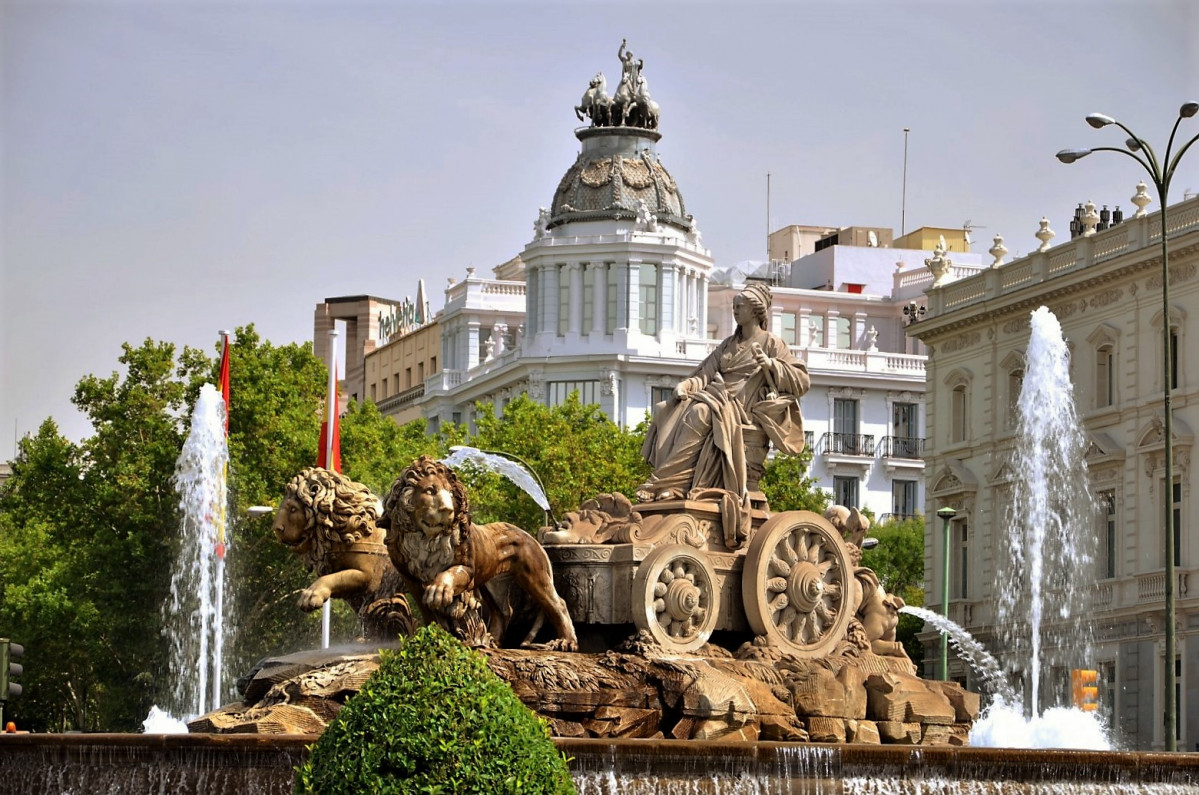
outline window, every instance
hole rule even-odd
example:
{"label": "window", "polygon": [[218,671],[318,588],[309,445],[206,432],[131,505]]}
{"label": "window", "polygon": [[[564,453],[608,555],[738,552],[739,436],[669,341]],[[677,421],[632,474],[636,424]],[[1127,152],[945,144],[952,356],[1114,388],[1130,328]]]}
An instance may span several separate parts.
{"label": "window", "polygon": [[413,384],[412,383],[412,371],[410,367],[405,369],[405,389],[411,388]]}
{"label": "window", "polygon": [[962,442],[966,440],[967,426],[967,388],[965,384],[959,384],[951,391],[950,424],[950,442]]}
{"label": "window", "polygon": [[1096,355],[1096,408],[1111,407],[1115,402],[1115,374],[1114,347],[1109,344],[1098,348]]}
{"label": "window", "polygon": [[1015,428],[1019,420],[1019,398],[1023,389],[1024,371],[1018,368],[1008,372],[1008,402],[1006,416],[1006,424],[1008,428]]}
{"label": "window", "polygon": [[1118,554],[1117,545],[1116,500],[1114,489],[1098,493],[1098,498],[1100,513],[1101,570],[1105,578],[1114,578],[1116,574],[1116,562]]}
{"label": "window", "polygon": [[955,586],[953,591],[959,599],[967,599],[969,595],[969,537],[967,520],[954,522],[952,537],[957,547],[956,553],[957,565],[954,574]]}
{"label": "window", "polygon": [[1182,527],[1181,520],[1182,498],[1182,488],[1181,483],[1176,481],[1173,485],[1172,492],[1172,519],[1174,531],[1173,534],[1173,545],[1174,565],[1179,566],[1181,562],[1181,545]]}
{"label": "window", "polygon": [[858,479],[850,477],[846,477],[834,476],[833,483],[834,500],[836,504],[842,505],[848,507],[859,507],[858,502]]}
{"label": "window", "polygon": [[425,380],[425,368],[423,362],[418,362],[417,365],[418,371],[417,376],[418,382],[423,384]]}
{"label": "window", "polygon": [[564,267],[559,269],[558,296],[558,309],[557,336],[564,336],[569,329],[570,315],[570,271]]}
{"label": "window", "polygon": [[895,518],[906,519],[915,516],[917,512],[917,482],[910,480],[893,480],[892,485],[892,512]]}
{"label": "window", "polygon": [[1172,329],[1170,335],[1170,386],[1171,390],[1178,388],[1179,378],[1179,336],[1176,330]]}
{"label": "window", "polygon": [[666,387],[656,386],[651,388],[651,407],[655,406],[659,403],[667,401],[673,398],[674,390],[672,387]]}
{"label": "window", "polygon": [[639,301],[638,308],[641,333],[650,336],[656,335],[658,331],[659,314],[658,309],[658,301],[659,289],[657,280],[658,276],[658,268],[654,265],[641,264],[639,268]]}
{"label": "window", "polygon": [[839,349],[850,349],[852,345],[851,320],[848,318],[836,317],[836,342],[835,347]]}
{"label": "window", "polygon": [[392,394],[398,394],[400,390],[399,374],[393,374],[393,387]]}
{"label": "window", "polygon": [[435,375],[438,371],[437,364],[437,358],[438,357],[434,356],[429,359],[430,365],[430,373]]}
{"label": "window", "polygon": [[611,334],[618,328],[619,321],[618,314],[618,296],[621,286],[619,282],[619,269],[610,265],[607,268],[607,283],[606,296],[607,306],[606,333]]}
{"label": "window", "polygon": [[920,458],[917,406],[915,403],[905,403],[897,402],[892,405],[892,417],[893,437],[892,454],[898,457],[909,458]]}
{"label": "window", "polygon": [[[833,446],[830,452],[853,454],[861,454],[860,447],[860,438],[858,432],[858,401],[854,399],[839,399],[834,399],[833,410]],[[848,505],[857,503],[842,503]]]}
{"label": "window", "polygon": [[551,407],[562,405],[572,393],[577,392],[582,404],[587,405],[599,402],[599,381],[595,380],[588,381],[552,381],[547,383],[547,405]]}
{"label": "window", "polygon": [[824,347],[825,329],[825,317],[822,315],[810,315],[808,320],[809,338],[809,345],[813,347]]}
{"label": "window", "polygon": [[376,384],[370,384],[370,399],[372,402],[376,402]]}
{"label": "window", "polygon": [[796,329],[796,313],[786,312],[781,315],[781,336],[784,342],[790,346],[798,345]]}
{"label": "window", "polygon": [[583,281],[582,322],[581,330],[583,334],[590,334],[594,323],[594,293],[595,281],[597,277],[596,268],[589,266],[584,266]]}

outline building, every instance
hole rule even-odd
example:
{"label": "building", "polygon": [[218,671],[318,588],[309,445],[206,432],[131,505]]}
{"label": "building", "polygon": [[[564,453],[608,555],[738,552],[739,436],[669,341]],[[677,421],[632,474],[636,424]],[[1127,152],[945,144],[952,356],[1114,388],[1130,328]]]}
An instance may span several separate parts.
{"label": "building", "polygon": [[[731,302],[746,278],[769,279],[774,294],[772,330],[790,344],[796,357],[805,362],[811,377],[811,389],[802,401],[805,432],[814,455],[809,474],[841,504],[869,507],[878,518],[907,518],[924,512],[925,356],[920,343],[907,337],[903,330],[933,279],[924,264],[931,252],[881,247],[892,239],[892,230],[884,227],[811,227],[789,226],[771,236],[798,229],[825,229],[810,253],[794,261],[739,266],[715,273],[709,292],[709,312],[712,340],[722,339],[734,330]],[[979,255],[963,254],[954,258],[953,269],[960,277],[982,269]]]}
{"label": "building", "polygon": [[[1093,602],[1098,629],[1094,665],[1102,677],[1101,706],[1112,718],[1118,737],[1135,749],[1164,748],[1162,692],[1166,665],[1176,665],[1178,679],[1179,749],[1199,744],[1199,587],[1190,588],[1193,573],[1199,586],[1199,512],[1189,467],[1199,415],[1199,359],[1195,324],[1199,314],[1199,198],[1170,207],[1171,291],[1168,316],[1163,318],[1159,218],[1156,214],[1134,218],[1050,249],[1046,244],[1035,253],[930,290],[926,316],[907,330],[928,346],[928,514],[944,506],[956,508],[948,554],[954,565],[950,581],[949,616],[995,650],[996,568],[1006,497],[1013,474],[1007,464],[1016,444],[1013,404],[1021,386],[1031,311],[1044,304],[1057,316],[1071,349],[1077,409],[1090,441],[1087,488],[1098,506],[1093,522],[1077,530],[1094,535],[1099,551]],[[1164,511],[1173,510],[1180,532],[1176,550],[1178,660],[1164,660]],[[1170,370],[1173,407],[1174,484],[1163,483],[1163,323],[1169,323],[1175,348]],[[926,590],[932,607],[940,610],[942,534],[930,524],[926,531]],[[953,676],[969,676],[959,662]]]}

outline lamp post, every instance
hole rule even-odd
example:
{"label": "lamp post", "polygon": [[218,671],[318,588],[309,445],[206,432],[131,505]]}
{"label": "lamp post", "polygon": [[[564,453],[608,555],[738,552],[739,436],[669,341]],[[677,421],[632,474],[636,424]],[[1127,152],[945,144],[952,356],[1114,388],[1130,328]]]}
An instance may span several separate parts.
{"label": "lamp post", "polygon": [[[950,522],[956,514],[956,510],[947,506],[937,510],[937,516],[943,520],[942,575],[942,612],[945,617],[949,619],[949,603],[950,587],[949,583],[950,571]],[[940,662],[940,677],[942,681],[948,681],[948,636],[947,632],[942,632]]]}
{"label": "lamp post", "polygon": [[1086,117],[1086,122],[1096,130],[1114,124],[1129,136],[1125,143],[1127,149],[1112,147],[1097,147],[1090,149],[1065,149],[1055,155],[1061,162],[1069,164],[1096,151],[1109,151],[1128,156],[1134,160],[1149,174],[1158,194],[1160,222],[1162,275],[1163,394],[1164,474],[1164,528],[1166,561],[1165,572],[1165,666],[1164,721],[1165,749],[1169,751],[1177,751],[1176,723],[1177,718],[1175,655],[1176,651],[1175,602],[1175,548],[1177,532],[1173,519],[1173,497],[1172,412],[1171,406],[1172,370],[1171,340],[1169,311],[1169,271],[1167,234],[1168,190],[1180,159],[1199,138],[1198,133],[1171,155],[1181,119],[1194,117],[1199,111],[1199,102],[1187,102],[1181,106],[1169,138],[1163,159],[1159,162],[1152,148],[1126,126],[1110,116],[1094,113]]}

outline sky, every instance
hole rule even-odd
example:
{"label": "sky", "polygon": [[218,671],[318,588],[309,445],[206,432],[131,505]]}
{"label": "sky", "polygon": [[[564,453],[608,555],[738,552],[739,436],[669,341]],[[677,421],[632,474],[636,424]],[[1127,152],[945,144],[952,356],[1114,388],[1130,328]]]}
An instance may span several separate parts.
{"label": "sky", "polygon": [[[1013,255],[1030,252],[1043,214],[1063,242],[1075,205],[1088,200],[1126,209],[1142,172],[1129,158],[1100,154],[1066,167],[1052,156],[1066,147],[1122,145],[1118,132],[1088,128],[1083,116],[1099,110],[1123,121],[1160,150],[1182,102],[1199,99],[1199,2],[1142,0],[1040,1],[703,3],[672,2],[442,3],[382,2],[0,2],[0,461],[15,454],[15,440],[53,416],[61,432],[79,441],[91,428],[69,400],[80,377],[118,372],[122,344],[154,339],[215,351],[218,330],[250,324],[275,344],[312,339],[314,306],[327,297],[366,294],[402,300],[425,278],[433,310],[443,306],[445,281],[475,267],[482,273],[522,252],[536,218],[579,151],[573,108],[598,70],[615,90],[622,37],[640,60],[661,114],[660,152],[719,267],[765,257],[766,230],[793,224],[840,226],[973,226],[977,253],[999,232]],[[1178,169],[1171,197],[1199,189],[1199,153]],[[1199,131],[1199,116],[1183,125],[1188,137]]]}

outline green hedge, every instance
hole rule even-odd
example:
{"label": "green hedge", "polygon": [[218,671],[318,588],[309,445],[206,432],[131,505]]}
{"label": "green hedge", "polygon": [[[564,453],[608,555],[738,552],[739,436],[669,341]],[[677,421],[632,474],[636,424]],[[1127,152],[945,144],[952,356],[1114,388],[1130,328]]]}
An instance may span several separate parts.
{"label": "green hedge", "polygon": [[490,671],[481,655],[468,649],[438,626],[425,626],[393,652],[382,651],[379,669],[347,703],[314,746],[306,763],[299,768],[296,791],[302,795],[442,793],[575,793],[566,762],[551,740],[545,722],[522,704],[508,685]]}

